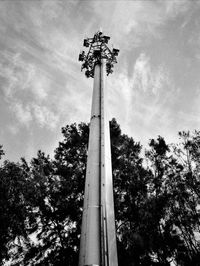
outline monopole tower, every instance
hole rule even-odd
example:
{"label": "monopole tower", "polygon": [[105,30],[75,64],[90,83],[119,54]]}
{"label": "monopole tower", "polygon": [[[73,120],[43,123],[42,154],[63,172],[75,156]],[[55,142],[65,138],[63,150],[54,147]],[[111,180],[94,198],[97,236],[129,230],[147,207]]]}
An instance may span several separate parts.
{"label": "monopole tower", "polygon": [[110,75],[113,71],[113,65],[117,62],[116,57],[120,51],[117,49],[110,50],[107,45],[110,37],[106,36],[99,30],[92,38],[84,39],[84,46],[89,48],[88,52],[83,51],[79,56],[79,61],[82,61],[82,70],[85,70],[86,77],[94,78],[93,89],[92,107],[91,111],[90,128],[86,176],[84,198],[80,247],[79,262],[79,266],[118,266],[117,258],[116,237],[114,211],[112,174],[111,157],[110,141],[109,122],[106,117],[105,96],[105,74]]}

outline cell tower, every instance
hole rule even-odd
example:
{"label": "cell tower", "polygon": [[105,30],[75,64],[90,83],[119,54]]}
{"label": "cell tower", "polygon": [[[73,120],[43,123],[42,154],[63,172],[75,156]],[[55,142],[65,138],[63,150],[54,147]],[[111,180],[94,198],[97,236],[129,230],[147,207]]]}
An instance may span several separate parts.
{"label": "cell tower", "polygon": [[84,50],[79,56],[79,61],[82,61],[82,71],[84,68],[86,77],[94,78],[93,89],[93,94],[90,127],[88,152],[86,178],[85,185],[84,200],[81,235],[79,262],[79,266],[117,266],[118,264],[117,256],[116,237],[114,212],[113,191],[110,140],[109,122],[106,117],[105,98],[105,86],[104,84],[105,74],[108,75],[113,72],[113,64],[117,62],[116,57],[120,51],[117,49],[110,50],[107,45],[110,37],[106,36],[100,31],[98,31],[93,38],[84,39],[83,46],[90,48],[86,55]]}

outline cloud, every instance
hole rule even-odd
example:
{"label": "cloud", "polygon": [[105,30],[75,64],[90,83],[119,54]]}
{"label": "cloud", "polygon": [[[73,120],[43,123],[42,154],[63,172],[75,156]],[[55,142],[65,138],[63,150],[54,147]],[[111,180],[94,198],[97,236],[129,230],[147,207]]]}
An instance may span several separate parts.
{"label": "cloud", "polygon": [[129,122],[128,119],[130,115],[130,110],[132,106],[133,91],[132,86],[133,88],[133,83],[131,79],[129,79],[127,75],[124,73],[120,73],[118,76],[114,75],[111,77],[109,77],[107,81],[106,92],[108,96],[108,104],[110,108],[109,109],[108,116],[110,120],[112,117],[116,117],[121,121],[122,119],[124,124]]}
{"label": "cloud", "polygon": [[[36,3],[32,1],[5,1],[0,4],[0,33],[3,37],[0,41],[0,79],[3,98],[11,115],[16,117],[16,123],[20,133],[24,132],[23,127],[29,124],[29,132],[34,128],[35,139],[42,132],[46,130],[56,135],[61,124],[89,120],[91,103],[92,87],[92,80],[86,80],[80,72],[80,67],[77,58],[85,34],[90,38],[101,25],[105,34],[110,35],[115,47],[120,49],[119,62],[116,66],[113,75],[109,76],[107,85],[110,117],[116,117],[125,132],[141,140],[147,139],[155,134],[167,131],[169,135],[174,130],[173,126],[179,118],[178,107],[185,108],[184,95],[187,88],[183,75],[185,63],[181,56],[190,58],[192,62],[190,50],[193,51],[193,42],[190,49],[185,50],[189,29],[189,22],[184,23],[191,6],[187,1],[159,1],[40,1]],[[189,85],[197,77],[198,67],[193,65],[197,72],[188,70],[192,73],[188,80]],[[182,100],[177,100],[182,92]],[[183,84],[177,82],[178,78]],[[31,134],[27,134],[27,140]],[[193,17],[190,12],[191,21]],[[45,145],[49,147],[49,142]]]}
{"label": "cloud", "polygon": [[145,92],[149,91],[155,95],[159,94],[159,92],[163,87],[169,81],[168,76],[168,74],[165,68],[161,65],[157,66],[153,71],[150,62],[150,57],[145,54],[146,53],[141,53],[137,59],[135,63],[133,77],[133,89],[137,89],[142,90]]}
{"label": "cloud", "polygon": [[13,135],[17,135],[18,132],[19,134],[19,129],[20,131],[19,126],[13,124],[9,124],[11,125],[8,125],[8,129],[11,134]]}
{"label": "cloud", "polygon": [[[49,129],[53,129],[56,127],[59,120],[59,116],[57,115],[46,106],[41,106],[35,103],[28,103],[24,104],[19,101],[17,103],[16,99],[15,101],[11,102],[9,107],[12,112],[15,116],[17,118],[18,124],[28,127],[30,126],[30,123],[34,122],[41,127],[45,127]],[[9,129],[12,130],[10,131],[15,132],[14,127],[13,127]]]}
{"label": "cloud", "polygon": [[116,117],[124,132],[133,136],[136,140],[146,144],[150,138],[155,137],[160,134],[170,136],[171,140],[176,139],[176,131],[173,136],[173,132],[174,122],[177,118],[173,115],[176,109],[176,101],[180,95],[180,90],[176,90],[169,73],[165,65],[152,65],[151,58],[146,53],[141,53],[138,57],[135,63],[132,75],[127,76],[126,72],[115,75],[115,74],[111,77],[107,85],[108,89],[109,97],[110,117]]}
{"label": "cloud", "polygon": [[43,75],[38,71],[34,70],[34,75],[33,75],[30,83],[29,84],[30,90],[35,97],[37,101],[41,101],[46,99],[48,95],[48,91],[49,92],[51,87],[50,83],[50,79],[43,73]]}
{"label": "cloud", "polygon": [[178,0],[174,0],[172,1],[162,1],[165,8],[166,15],[171,16],[169,17],[174,17],[178,15],[179,14],[185,13],[191,5],[193,3],[190,3],[195,1],[181,0],[182,1]]}
{"label": "cloud", "polygon": [[33,118],[31,112],[30,106],[24,106],[22,103],[18,102],[13,102],[10,104],[10,108],[12,112],[13,112],[20,123],[26,126],[28,126],[30,122],[31,122]]}
{"label": "cloud", "polygon": [[0,73],[1,83],[1,87],[6,97],[11,97],[13,94],[15,89],[15,85],[19,82],[22,77],[21,73],[20,72],[18,76],[15,72],[15,68],[16,62],[18,55],[12,56],[11,53],[5,52],[1,52],[0,67]]}
{"label": "cloud", "polygon": [[102,26],[104,31],[112,36],[113,42],[120,47],[123,47],[123,52],[134,49],[141,46],[143,47],[147,46],[155,40],[161,40],[164,36],[164,30],[166,25],[171,21],[172,21],[181,14],[185,14],[191,6],[191,1],[183,0],[165,1],[161,1],[156,1],[91,1],[95,14],[96,20],[92,21],[94,25],[98,27]]}
{"label": "cloud", "polygon": [[116,117],[122,127],[123,131],[135,137],[137,140],[146,141],[155,134],[159,134],[159,131],[163,131],[166,126],[170,128],[173,121],[173,116],[174,96],[177,94],[174,90],[174,86],[165,65],[152,65],[150,56],[146,55],[145,53],[141,53],[136,60],[135,63],[132,75],[128,76],[125,71],[117,75],[113,74],[108,80],[107,84],[109,107],[109,118]]}
{"label": "cloud", "polygon": [[5,100],[8,104],[10,110],[15,116],[19,124],[23,126],[29,126],[31,122],[35,122],[41,127],[46,127],[51,129],[55,128],[56,125],[59,119],[57,115],[52,111],[48,101],[45,100],[49,97],[48,93],[51,88],[51,81],[48,75],[44,70],[32,63],[24,61],[20,53],[15,54],[7,52],[1,52],[0,67],[0,75],[2,82],[2,87],[4,95]]}
{"label": "cloud", "polygon": [[7,52],[1,52],[0,67],[0,77],[2,80],[2,88],[5,96],[7,100],[9,99],[16,98],[19,94],[19,93],[23,92],[24,96],[31,93],[37,100],[41,100],[46,98],[49,87],[49,81],[45,74],[40,72],[42,71],[32,63],[26,62],[22,57],[20,53],[15,54]]}
{"label": "cloud", "polygon": [[34,117],[38,124],[42,127],[46,127],[50,129],[54,129],[57,125],[57,123],[59,120],[59,119],[58,115],[57,115],[48,108],[45,106],[40,106],[36,104],[32,104],[31,106],[32,110],[33,117]]}
{"label": "cloud", "polygon": [[149,82],[151,78],[151,71],[149,62],[150,58],[148,57],[143,53],[142,52],[136,61],[134,68],[133,81],[133,85],[135,89],[142,89],[144,92],[147,91],[149,86],[150,86],[150,82]]}
{"label": "cloud", "polygon": [[[159,31],[157,30],[160,25],[162,25],[166,18],[162,14],[160,6],[156,5],[151,1],[117,1],[113,2],[105,1],[101,2],[93,3],[95,10],[99,17],[100,23],[105,31],[112,33],[113,40],[116,40],[118,45],[123,46],[123,49],[130,49],[134,47],[138,47],[141,43],[147,41],[154,36],[159,36]],[[119,38],[119,36],[123,36],[123,38]]]}

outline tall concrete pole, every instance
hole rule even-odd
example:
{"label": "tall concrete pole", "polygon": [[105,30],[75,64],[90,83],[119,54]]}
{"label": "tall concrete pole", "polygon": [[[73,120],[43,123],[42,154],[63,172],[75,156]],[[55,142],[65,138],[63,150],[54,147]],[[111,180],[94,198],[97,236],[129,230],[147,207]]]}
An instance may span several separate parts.
{"label": "tall concrete pole", "polygon": [[[79,260],[79,266],[118,266],[117,257],[116,237],[115,228],[114,208],[113,197],[113,188],[112,173],[111,158],[110,141],[109,122],[106,117],[105,98],[105,86],[104,82],[105,78],[105,73],[111,73],[110,68],[107,66],[105,70],[106,63],[106,57],[102,56],[104,49],[100,46],[96,57],[92,51],[94,62],[90,69],[91,73],[90,74],[94,79],[92,104],[88,152],[86,177],[85,186],[83,211],[81,236]],[[95,36],[102,38],[102,33],[98,32]],[[96,38],[95,40],[92,44],[96,43]]]}

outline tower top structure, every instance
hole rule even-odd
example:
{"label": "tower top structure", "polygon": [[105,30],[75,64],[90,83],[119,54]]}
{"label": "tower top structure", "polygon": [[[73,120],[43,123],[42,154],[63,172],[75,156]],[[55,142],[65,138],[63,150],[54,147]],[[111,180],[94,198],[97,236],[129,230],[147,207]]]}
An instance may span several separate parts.
{"label": "tower top structure", "polygon": [[101,30],[97,32],[96,32],[92,38],[88,38],[84,39],[83,45],[87,48],[89,48],[88,52],[82,51],[79,55],[79,61],[83,61],[82,66],[80,71],[85,70],[85,74],[87,78],[92,77],[90,78],[94,78],[94,69],[96,64],[100,64],[102,59],[105,59],[106,63],[106,74],[108,75],[112,73],[113,71],[114,63],[118,63],[116,57],[118,56],[119,50],[114,48],[112,50],[107,46],[109,39],[110,41],[110,37],[108,36],[103,35],[102,31]]}

